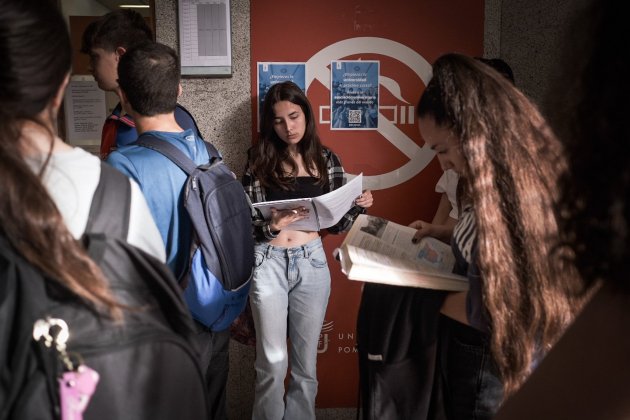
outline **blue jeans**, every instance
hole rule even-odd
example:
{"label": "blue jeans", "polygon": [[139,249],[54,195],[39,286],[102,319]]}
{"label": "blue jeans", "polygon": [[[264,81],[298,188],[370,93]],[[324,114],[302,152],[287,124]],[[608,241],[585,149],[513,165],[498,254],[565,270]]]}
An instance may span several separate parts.
{"label": "blue jeans", "polygon": [[[317,391],[316,364],[318,343],[330,293],[330,274],[321,240],[318,238],[302,246],[291,248],[276,247],[263,243],[255,246],[255,270],[250,295],[250,302],[257,335],[255,368],[256,376],[253,419],[297,419],[302,420],[315,419],[315,399]],[[286,407],[284,400],[284,382],[290,362],[291,371],[286,396]],[[290,343],[290,354],[287,347],[287,336]]]}

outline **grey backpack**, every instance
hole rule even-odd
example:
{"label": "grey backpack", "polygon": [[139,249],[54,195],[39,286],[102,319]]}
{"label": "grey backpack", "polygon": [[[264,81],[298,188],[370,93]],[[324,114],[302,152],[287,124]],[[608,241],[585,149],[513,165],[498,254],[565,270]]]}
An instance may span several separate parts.
{"label": "grey backpack", "polygon": [[201,165],[196,164],[175,146],[148,133],[143,133],[134,144],[154,150],[167,157],[189,176],[184,185],[184,205],[192,222],[194,232],[191,256],[187,270],[180,282],[184,290],[184,297],[194,318],[215,332],[227,329],[235,318],[242,312],[246,304],[254,265],[254,240],[252,222],[253,208],[241,184],[230,169],[224,163],[217,150],[210,144],[205,142],[210,161]]}

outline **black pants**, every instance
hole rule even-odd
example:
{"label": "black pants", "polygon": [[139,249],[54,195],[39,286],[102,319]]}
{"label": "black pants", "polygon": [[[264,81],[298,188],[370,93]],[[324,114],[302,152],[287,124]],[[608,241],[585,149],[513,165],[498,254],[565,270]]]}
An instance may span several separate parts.
{"label": "black pants", "polygon": [[200,351],[202,371],[204,371],[208,392],[208,403],[210,410],[211,416],[209,420],[223,420],[227,419],[226,408],[226,392],[229,368],[229,347],[230,331],[229,329],[219,332],[213,332],[203,325],[195,321],[197,332],[197,345]]}
{"label": "black pants", "polygon": [[470,326],[461,323],[446,316],[440,315],[436,381],[434,388],[435,397],[440,395],[446,416],[450,420],[468,419],[475,420],[488,420],[492,418],[500,405],[503,397],[503,386],[498,374],[497,368],[489,348],[488,335]]}
{"label": "black pants", "polygon": [[367,420],[426,419],[429,415],[435,371],[438,334],[439,311],[446,292],[421,289],[365,283],[358,315],[357,328],[361,397],[361,418]]}

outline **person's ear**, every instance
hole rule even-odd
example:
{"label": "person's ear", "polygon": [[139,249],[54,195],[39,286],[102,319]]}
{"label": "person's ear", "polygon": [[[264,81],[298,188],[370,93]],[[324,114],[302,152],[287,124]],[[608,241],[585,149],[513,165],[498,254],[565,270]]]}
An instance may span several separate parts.
{"label": "person's ear", "polygon": [[181,83],[179,83],[178,86],[178,90],[177,97],[179,98],[181,95],[183,91],[183,89]]}
{"label": "person's ear", "polygon": [[117,59],[121,59],[119,58],[126,53],[126,48],[122,47],[117,47],[115,50],[116,55]]}

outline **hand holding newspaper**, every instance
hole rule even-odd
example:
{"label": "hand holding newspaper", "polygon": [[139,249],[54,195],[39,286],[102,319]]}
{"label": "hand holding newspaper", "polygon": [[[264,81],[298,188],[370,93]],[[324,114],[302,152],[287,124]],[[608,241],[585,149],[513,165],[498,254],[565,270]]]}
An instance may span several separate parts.
{"label": "hand holding newspaper", "polygon": [[355,199],[362,194],[362,174],[360,174],[339,188],[320,196],[312,198],[282,200],[254,203],[253,206],[261,211],[263,217],[268,221],[271,217],[271,208],[276,208],[277,210],[292,209],[300,207],[305,207],[308,211],[308,217],[293,223],[287,228],[293,230],[318,231],[333,226],[351,209],[354,204]]}
{"label": "hand holding newspaper", "polygon": [[427,237],[415,244],[411,242],[416,229],[394,223],[375,216],[359,215],[338,251],[341,263],[342,271],[350,280],[354,280],[404,286],[453,291],[464,291],[468,289],[468,282],[466,277],[451,273],[455,262],[450,246],[434,238]]}

